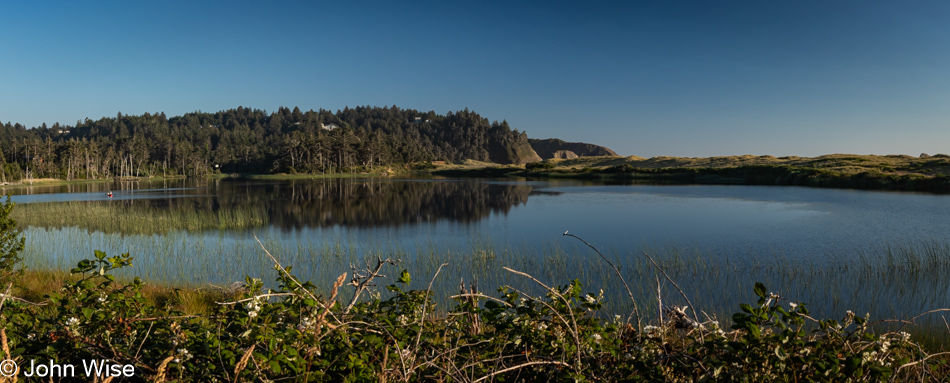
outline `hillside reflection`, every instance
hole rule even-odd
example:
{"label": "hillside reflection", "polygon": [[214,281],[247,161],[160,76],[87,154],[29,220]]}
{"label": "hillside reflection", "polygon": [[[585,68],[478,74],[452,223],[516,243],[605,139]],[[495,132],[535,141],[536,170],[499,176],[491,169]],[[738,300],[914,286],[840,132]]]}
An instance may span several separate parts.
{"label": "hillside reflection", "polygon": [[522,184],[449,181],[325,179],[315,180],[260,182],[213,180],[202,183],[153,186],[139,189],[116,187],[114,198],[106,197],[103,190],[110,185],[97,185],[67,194],[41,194],[21,196],[19,222],[28,226],[47,227],[77,226],[94,231],[132,233],[164,233],[175,230],[197,231],[218,229],[225,230],[242,230],[271,225],[282,230],[339,226],[366,228],[371,227],[390,227],[443,221],[473,223],[495,214],[506,214],[515,207],[526,203],[533,190],[532,186]]}
{"label": "hillside reflection", "polygon": [[[304,227],[322,227],[340,225],[355,227],[389,227],[445,220],[466,223],[476,222],[494,213],[507,213],[515,206],[526,203],[532,190],[531,186],[464,182],[377,181],[373,180],[357,181],[335,179],[322,182],[295,182],[260,185],[245,185],[221,186],[215,199],[195,202],[214,204],[195,207],[216,209],[250,205],[265,206],[270,224],[283,229],[296,229]],[[189,201],[170,200],[171,204]]]}

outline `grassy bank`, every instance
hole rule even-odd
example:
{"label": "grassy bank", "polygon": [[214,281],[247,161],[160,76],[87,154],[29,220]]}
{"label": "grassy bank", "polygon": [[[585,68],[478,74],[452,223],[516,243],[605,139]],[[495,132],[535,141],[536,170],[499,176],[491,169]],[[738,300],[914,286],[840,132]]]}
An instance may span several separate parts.
{"label": "grassy bank", "polygon": [[[351,178],[384,177],[411,173],[416,166],[416,170],[425,168],[426,164],[420,163],[418,164],[394,164],[389,166],[367,167],[360,167],[333,173],[275,173],[271,174],[251,173],[213,173],[197,177],[201,179],[239,179],[272,180],[320,179],[331,178]],[[132,176],[100,179],[77,179],[69,180],[54,178],[23,179],[14,181],[0,183],[0,187],[11,188],[33,186],[50,186],[77,185],[91,183],[111,183],[119,181],[124,182],[159,182],[169,180],[182,180],[196,177],[192,176],[174,175],[163,176],[157,175],[136,177]]]}
{"label": "grassy bank", "polygon": [[[831,154],[817,157],[783,157],[746,155],[713,157],[674,157],[662,156],[647,158],[628,156],[581,157],[572,159],[552,159],[525,165],[503,165],[469,160],[456,164],[447,164],[441,161],[368,168],[329,174],[214,174],[209,177],[220,178],[274,180],[381,177],[419,173],[450,177],[505,177],[615,179],[637,179],[690,183],[775,185],[939,192],[950,192],[950,156],[941,153],[931,156]],[[66,185],[96,182],[114,182],[114,180],[79,180],[35,179],[10,183],[5,187]],[[137,181],[162,181],[161,177],[133,179]]]}
{"label": "grassy bank", "polygon": [[0,184],[3,189],[15,189],[19,187],[48,186],[77,185],[95,183],[110,183],[115,181],[112,179],[90,179],[70,180],[66,180],[50,178],[45,178],[41,179],[24,179],[13,182],[8,182]]}
{"label": "grassy bank", "polygon": [[[139,291],[147,304],[159,307],[165,307],[191,315],[210,315],[214,310],[215,302],[220,302],[235,299],[242,293],[240,285],[185,284],[181,283],[171,285],[149,280]],[[28,269],[23,272],[12,285],[11,294],[35,303],[42,303],[47,301],[49,296],[55,295],[65,285],[74,284],[83,278],[81,274],[73,274],[65,270],[36,270]],[[128,284],[133,281],[129,278],[120,278],[116,281],[122,284]]]}
{"label": "grassy bank", "polygon": [[153,182],[167,180],[180,180],[188,177],[182,176],[142,176],[140,177],[129,176],[125,177],[120,177],[97,179],[73,179],[69,180],[54,178],[30,179],[23,179],[16,181],[1,184],[8,187],[23,186],[50,186],[77,185],[93,183],[110,183],[119,181],[124,182],[132,181],[149,182]]}
{"label": "grassy bank", "polygon": [[903,155],[876,156],[872,155],[833,154],[818,157],[730,156],[701,158],[660,156],[647,159],[635,156],[581,157],[573,159],[551,159],[517,168],[487,165],[480,167],[434,169],[432,174],[457,177],[491,177],[512,176],[542,178],[638,179],[669,180],[687,183],[777,185],[939,192],[950,192],[950,156],[941,154],[930,156],[914,157]]}

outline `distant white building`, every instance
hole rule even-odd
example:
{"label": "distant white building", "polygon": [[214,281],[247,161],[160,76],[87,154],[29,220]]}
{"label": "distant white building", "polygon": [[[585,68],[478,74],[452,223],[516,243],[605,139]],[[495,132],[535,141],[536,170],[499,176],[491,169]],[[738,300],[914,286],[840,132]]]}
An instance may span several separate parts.
{"label": "distant white building", "polygon": [[331,131],[335,129],[340,128],[340,126],[333,123],[329,123],[331,124],[321,124],[322,129],[326,130]]}
{"label": "distant white building", "polygon": [[414,119],[409,122],[411,122],[415,124],[429,123],[432,121],[428,119],[424,119],[421,117],[415,117]]}

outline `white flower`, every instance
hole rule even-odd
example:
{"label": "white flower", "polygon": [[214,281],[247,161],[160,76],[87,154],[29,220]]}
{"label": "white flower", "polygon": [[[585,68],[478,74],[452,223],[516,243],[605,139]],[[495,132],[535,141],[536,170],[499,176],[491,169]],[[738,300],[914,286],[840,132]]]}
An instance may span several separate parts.
{"label": "white flower", "polygon": [[586,299],[587,303],[591,304],[595,304],[597,302],[596,298],[592,295],[588,294],[586,297]]}
{"label": "white flower", "polygon": [[909,341],[911,336],[909,333],[901,331],[898,335],[900,336],[902,341],[907,342]]}
{"label": "white flower", "polygon": [[257,298],[254,299],[245,304],[245,308],[248,310],[248,314],[250,318],[255,318],[258,314],[261,309],[261,305],[258,300]]}
{"label": "white flower", "polygon": [[79,324],[79,320],[78,319],[74,317],[71,317],[67,320],[66,325],[67,327],[71,327],[75,326]]}
{"label": "white flower", "polygon": [[602,336],[600,334],[596,333],[593,333],[591,337],[593,338],[595,342],[599,342],[602,340]]}
{"label": "white flower", "polygon": [[107,301],[107,297],[105,294],[101,293],[100,292],[100,296],[97,299],[98,302],[100,303],[104,303]]}
{"label": "white flower", "polygon": [[798,304],[794,302],[789,302],[789,304],[790,308],[794,310],[795,309],[797,308]]}
{"label": "white flower", "polygon": [[297,327],[298,331],[304,332],[312,326],[312,322],[311,318],[307,317],[302,317],[300,323]]}
{"label": "white flower", "polygon": [[409,321],[406,315],[399,315],[401,316],[397,317],[397,321],[402,325],[407,325]]}

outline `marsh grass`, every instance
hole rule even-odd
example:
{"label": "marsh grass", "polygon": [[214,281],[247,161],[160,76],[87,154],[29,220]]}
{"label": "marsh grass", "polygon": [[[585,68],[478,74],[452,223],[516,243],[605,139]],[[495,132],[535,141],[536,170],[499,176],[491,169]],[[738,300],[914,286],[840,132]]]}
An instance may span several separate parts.
{"label": "marsh grass", "polygon": [[675,157],[661,156],[646,158],[636,156],[622,157],[618,156],[580,157],[573,159],[551,159],[544,161],[555,165],[555,169],[583,168],[588,167],[596,169],[624,165],[628,165],[635,168],[648,169],[681,168],[686,169],[730,168],[746,166],[784,166],[820,169],[837,172],[847,176],[864,172],[875,172],[899,174],[915,173],[927,176],[935,176],[939,174],[950,174],[950,159],[936,156],[928,157],[893,156],[838,154],[830,154],[816,157],[783,157],[746,155],[709,157]]}
{"label": "marsh grass", "polygon": [[[174,285],[170,285],[149,281],[141,291],[143,295],[150,304],[162,307],[166,306],[180,311],[187,315],[206,315],[211,313],[215,303],[235,299],[243,293],[241,289],[224,286],[189,284],[182,283]],[[77,282],[82,276],[78,274],[73,274],[63,270],[26,270],[13,286],[11,294],[41,305],[47,301],[47,296],[57,291],[64,285]],[[120,283],[125,284],[129,283],[132,279],[123,277],[116,280]]]}
{"label": "marsh grass", "polygon": [[[528,177],[645,180],[700,184],[787,185],[838,188],[873,189],[950,193],[950,160],[944,155],[913,157],[901,155],[877,156],[873,155],[832,154],[816,157],[781,157],[748,155],[698,158],[658,156],[647,159],[634,156],[583,157],[563,160],[549,159],[540,165],[533,165],[524,171],[511,174]],[[473,171],[467,174],[474,176],[479,174]]]}
{"label": "marsh grass", "polygon": [[[752,282],[762,281],[780,295],[805,300],[816,315],[830,317],[848,310],[872,314],[872,318],[903,318],[946,305],[946,297],[950,295],[950,242],[935,241],[883,243],[858,249],[797,257],[777,251],[764,254],[729,253],[692,246],[647,245],[634,250],[605,249],[604,255],[617,265],[637,302],[655,300],[657,272],[642,253],[649,253],[706,315],[722,319],[735,312],[735,297],[748,291]],[[432,239],[406,242],[394,237],[360,236],[344,230],[333,229],[286,232],[274,228],[255,231],[265,246],[288,265],[293,265],[295,274],[306,280],[333,280],[343,271],[377,258],[401,259],[400,267],[422,275],[434,275],[442,263],[449,263],[432,286],[441,298],[459,290],[460,281],[486,286],[503,286],[517,282],[502,266],[525,271],[545,280],[578,280],[591,290],[603,289],[609,305],[602,315],[627,314],[634,308],[614,270],[585,247],[558,241],[537,246],[502,244],[492,238],[471,235],[467,243],[454,245]],[[170,231],[163,234],[130,234],[94,232],[70,226],[59,228],[26,228],[27,246],[23,254],[26,265],[33,271],[67,270],[95,248],[111,254],[132,253],[136,268],[116,271],[120,277],[139,276],[157,286],[203,288],[210,284],[226,286],[243,279],[245,275],[262,279],[272,287],[267,276],[273,275],[273,264],[260,256],[260,248],[249,232],[213,231],[202,232]],[[929,347],[950,347],[950,332],[939,314],[919,319],[918,325],[905,329]],[[200,295],[181,297],[199,311],[203,304]],[[640,305],[645,318],[658,315],[656,305]],[[673,294],[665,298],[664,305],[685,305],[680,298]],[[436,301],[436,312],[454,304],[448,298]],[[675,288],[660,277],[660,291],[669,292]],[[388,276],[399,275],[397,269],[383,271]]]}
{"label": "marsh grass", "polygon": [[19,205],[14,211],[13,216],[21,228],[29,227],[56,228],[75,226],[83,227],[91,231],[98,231],[106,233],[141,234],[168,233],[174,231],[241,230],[256,228],[266,225],[269,221],[267,213],[264,209],[252,206],[236,206],[215,210],[197,209],[189,207],[177,208],[164,208],[147,205],[132,205],[124,204],[119,201],[80,201],[75,202],[41,203]]}

